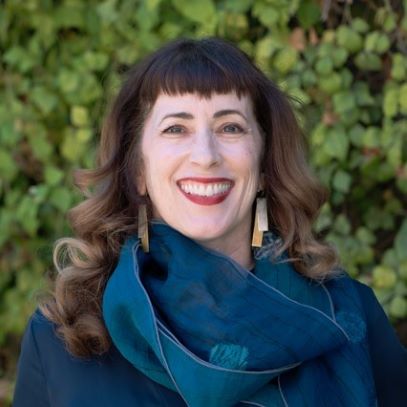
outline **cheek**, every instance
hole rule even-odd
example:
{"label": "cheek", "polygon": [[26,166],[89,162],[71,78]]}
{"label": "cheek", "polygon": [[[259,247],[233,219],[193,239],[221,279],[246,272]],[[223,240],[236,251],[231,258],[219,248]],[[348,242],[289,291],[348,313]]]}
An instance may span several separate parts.
{"label": "cheek", "polygon": [[162,191],[168,188],[170,178],[172,173],[169,160],[166,160],[161,157],[154,155],[144,159],[145,165],[145,175],[144,177],[147,189],[150,197],[158,197],[162,195]]}
{"label": "cheek", "polygon": [[245,165],[250,172],[252,176],[257,176],[260,171],[261,155],[260,149],[259,149],[257,145],[249,145],[244,151],[244,153],[241,159],[245,164]]}

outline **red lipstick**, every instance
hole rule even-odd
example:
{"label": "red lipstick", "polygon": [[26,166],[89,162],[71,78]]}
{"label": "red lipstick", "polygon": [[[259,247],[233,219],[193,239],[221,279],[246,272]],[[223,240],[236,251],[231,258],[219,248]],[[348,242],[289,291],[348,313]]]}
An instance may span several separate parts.
{"label": "red lipstick", "polygon": [[[177,181],[177,184],[180,190],[185,197],[194,203],[206,206],[218,204],[222,202],[226,199],[233,187],[235,183],[231,180],[226,178],[202,178],[190,177],[188,178],[184,178]],[[192,191],[185,191],[181,186],[189,183],[192,185],[201,184],[227,184],[228,188],[212,195],[201,195],[197,194]]]}

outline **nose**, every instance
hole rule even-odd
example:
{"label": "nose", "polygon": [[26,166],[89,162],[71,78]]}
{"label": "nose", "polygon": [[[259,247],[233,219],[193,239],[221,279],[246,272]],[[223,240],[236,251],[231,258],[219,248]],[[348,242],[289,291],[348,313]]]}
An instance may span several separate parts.
{"label": "nose", "polygon": [[221,156],[219,151],[219,147],[215,135],[209,130],[204,130],[195,134],[195,136],[191,147],[190,158],[191,162],[200,166],[204,168],[209,168],[216,165],[220,162]]}

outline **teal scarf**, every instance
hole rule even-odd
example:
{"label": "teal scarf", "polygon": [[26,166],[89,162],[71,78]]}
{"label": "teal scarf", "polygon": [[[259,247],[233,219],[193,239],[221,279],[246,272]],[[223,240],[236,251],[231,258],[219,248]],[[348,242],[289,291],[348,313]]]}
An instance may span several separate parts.
{"label": "teal scarf", "polygon": [[361,406],[376,406],[374,387],[366,340],[366,327],[359,298],[351,279],[344,274],[320,285],[298,274],[289,263],[273,257],[277,241],[270,233],[265,236],[263,247],[255,254],[255,268],[252,273],[224,255],[204,248],[164,224],[152,224],[150,239],[150,253],[145,254],[136,238],[128,239],[122,249],[117,267],[108,282],[103,299],[103,316],[113,342],[125,358],[151,379],[180,394],[189,407],[223,407],[250,404],[260,406]]}

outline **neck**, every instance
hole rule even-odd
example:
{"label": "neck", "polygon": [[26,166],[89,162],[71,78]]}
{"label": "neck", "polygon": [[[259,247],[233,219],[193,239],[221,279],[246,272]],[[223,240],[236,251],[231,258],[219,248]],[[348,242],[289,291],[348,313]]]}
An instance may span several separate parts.
{"label": "neck", "polygon": [[223,237],[216,240],[206,241],[195,241],[199,244],[209,249],[214,250],[223,254],[231,258],[236,262],[246,269],[251,270],[254,266],[254,260],[252,255],[250,235],[246,238],[226,239]]}
{"label": "neck", "polygon": [[[230,258],[247,270],[252,270],[255,264],[252,253],[251,246],[251,226],[249,222],[245,227],[235,230],[230,231],[226,236],[224,235],[218,238],[205,240],[206,239],[195,239],[190,236],[188,237],[200,245],[211,250],[218,252]],[[154,219],[155,222],[164,224],[172,228],[171,226],[161,219]],[[181,233],[183,232],[177,231]]]}

